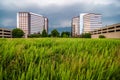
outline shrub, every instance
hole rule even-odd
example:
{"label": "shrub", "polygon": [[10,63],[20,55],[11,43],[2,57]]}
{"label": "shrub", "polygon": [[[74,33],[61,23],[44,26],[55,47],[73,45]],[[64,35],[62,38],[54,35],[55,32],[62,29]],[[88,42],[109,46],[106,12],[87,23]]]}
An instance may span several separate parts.
{"label": "shrub", "polygon": [[42,31],[42,37],[47,37],[48,35],[45,29]]}
{"label": "shrub", "polygon": [[16,28],[12,30],[12,37],[15,38],[19,38],[23,37],[24,33],[21,29],[17,28]]}
{"label": "shrub", "polygon": [[27,37],[32,38],[37,38],[41,37],[41,34],[31,34]]}
{"label": "shrub", "polygon": [[70,32],[62,32],[61,35],[61,37],[70,37]]}
{"label": "shrub", "polygon": [[55,29],[51,31],[51,36],[54,37],[59,37],[59,32]]}
{"label": "shrub", "polygon": [[83,33],[81,36],[81,38],[91,38],[91,34],[89,33]]}
{"label": "shrub", "polygon": [[99,35],[99,38],[105,38],[105,36],[103,35]]}

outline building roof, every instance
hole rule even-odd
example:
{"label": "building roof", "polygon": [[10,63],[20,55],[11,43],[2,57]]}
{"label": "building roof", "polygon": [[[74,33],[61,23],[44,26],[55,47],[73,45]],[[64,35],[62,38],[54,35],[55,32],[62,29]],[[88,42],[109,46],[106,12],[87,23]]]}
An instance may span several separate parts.
{"label": "building roof", "polygon": [[97,15],[101,15],[102,14],[94,13],[86,13],[85,15],[93,14]]}
{"label": "building roof", "polygon": [[17,12],[20,13],[27,13],[35,15],[42,17],[45,17],[42,15],[31,12]]}
{"label": "building roof", "polygon": [[120,26],[120,23],[116,23],[118,24],[114,24],[102,27],[98,29],[94,30],[95,31],[99,30],[104,29],[110,28],[116,26]]}
{"label": "building roof", "polygon": [[0,28],[0,31],[2,29],[12,31],[10,29],[4,28]]}

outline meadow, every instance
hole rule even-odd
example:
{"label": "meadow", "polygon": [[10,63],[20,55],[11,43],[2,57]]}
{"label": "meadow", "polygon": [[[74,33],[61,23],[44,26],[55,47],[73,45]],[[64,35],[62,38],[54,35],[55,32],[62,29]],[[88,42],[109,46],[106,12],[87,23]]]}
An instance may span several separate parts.
{"label": "meadow", "polygon": [[32,38],[30,39],[0,39],[0,80],[120,80],[120,39],[90,39],[70,38]]}

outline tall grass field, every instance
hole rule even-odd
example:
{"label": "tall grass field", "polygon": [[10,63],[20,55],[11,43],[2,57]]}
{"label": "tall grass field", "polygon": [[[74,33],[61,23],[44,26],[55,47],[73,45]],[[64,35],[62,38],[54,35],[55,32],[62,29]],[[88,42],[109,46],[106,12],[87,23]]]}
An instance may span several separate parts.
{"label": "tall grass field", "polygon": [[0,80],[120,80],[120,39],[90,39],[70,38],[36,38],[34,39],[0,39]]}

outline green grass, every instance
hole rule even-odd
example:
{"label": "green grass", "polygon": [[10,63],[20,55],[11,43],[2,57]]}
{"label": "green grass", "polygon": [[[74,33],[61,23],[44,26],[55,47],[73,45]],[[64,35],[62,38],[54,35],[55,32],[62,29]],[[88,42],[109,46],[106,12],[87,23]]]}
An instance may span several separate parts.
{"label": "green grass", "polygon": [[0,39],[0,80],[120,80],[120,40],[118,39],[90,39],[62,38],[41,38],[37,39]]}

